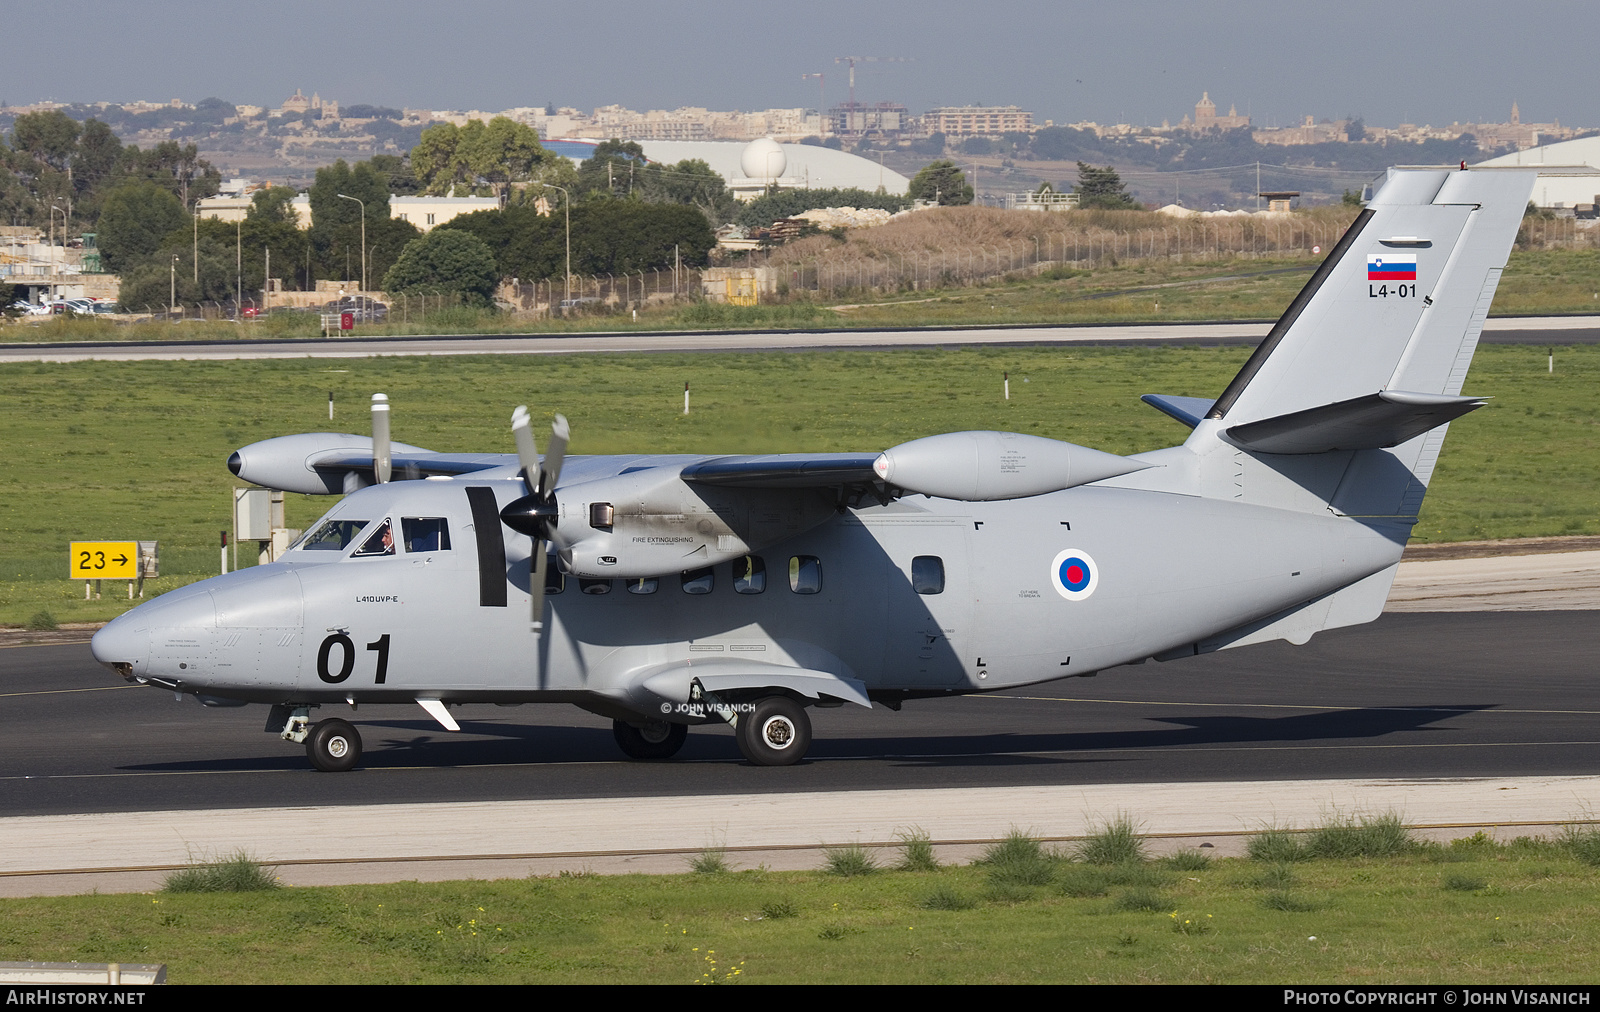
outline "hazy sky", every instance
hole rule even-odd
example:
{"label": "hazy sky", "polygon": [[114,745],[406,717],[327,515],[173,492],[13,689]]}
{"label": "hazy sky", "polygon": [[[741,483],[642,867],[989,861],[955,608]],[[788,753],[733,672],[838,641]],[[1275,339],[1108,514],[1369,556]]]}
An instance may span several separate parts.
{"label": "hazy sky", "polygon": [[747,109],[817,105],[819,84],[800,75],[824,71],[829,105],[846,97],[846,68],[833,60],[844,55],[902,57],[912,62],[864,64],[857,71],[857,99],[902,101],[915,112],[943,104],[1017,104],[1043,121],[1177,122],[1206,90],[1224,113],[1232,103],[1263,126],[1354,114],[1375,125],[1505,119],[1515,98],[1524,120],[1600,126],[1591,38],[1595,25],[1594,0],[1464,0],[1100,2],[1000,0],[959,4],[900,0],[577,2],[290,0],[245,5],[187,0],[89,1],[25,29],[32,6],[5,0],[15,28],[0,67],[0,100],[10,103],[219,97],[237,103],[276,105],[298,87],[349,104],[492,110],[550,102],[587,109],[612,102],[640,110],[687,105]]}

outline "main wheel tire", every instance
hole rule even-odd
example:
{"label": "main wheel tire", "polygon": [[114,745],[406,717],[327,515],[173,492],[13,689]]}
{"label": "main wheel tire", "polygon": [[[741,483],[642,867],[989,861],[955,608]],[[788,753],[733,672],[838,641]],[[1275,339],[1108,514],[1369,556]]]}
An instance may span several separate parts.
{"label": "main wheel tire", "polygon": [[313,726],[305,741],[308,758],[315,768],[324,772],[342,772],[351,769],[359,762],[362,752],[361,738],[354,726],[340,719],[328,719],[319,722]]}
{"label": "main wheel tire", "polygon": [[752,711],[738,715],[736,737],[742,754],[754,764],[766,766],[781,766],[794,764],[804,757],[811,743],[812,733],[810,722],[803,706],[786,696],[769,696],[757,701]]}
{"label": "main wheel tire", "polygon": [[687,725],[661,721],[657,721],[641,726],[636,726],[620,720],[613,720],[613,735],[619,747],[630,758],[642,760],[658,760],[671,758],[681,749],[686,740],[688,729]]}

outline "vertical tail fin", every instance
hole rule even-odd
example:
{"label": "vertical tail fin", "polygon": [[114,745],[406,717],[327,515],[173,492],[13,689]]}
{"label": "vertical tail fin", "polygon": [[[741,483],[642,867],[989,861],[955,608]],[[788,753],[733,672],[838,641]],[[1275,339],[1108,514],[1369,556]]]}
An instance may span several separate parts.
{"label": "vertical tail fin", "polygon": [[[1436,462],[1448,420],[1478,405],[1458,396],[1535,179],[1531,170],[1391,169],[1387,180],[1215,404],[1188,443],[1190,448],[1235,471],[1239,497],[1291,508],[1309,508],[1304,492],[1316,488],[1317,505],[1348,516],[1414,518]],[[1285,492],[1287,476],[1300,494]]]}

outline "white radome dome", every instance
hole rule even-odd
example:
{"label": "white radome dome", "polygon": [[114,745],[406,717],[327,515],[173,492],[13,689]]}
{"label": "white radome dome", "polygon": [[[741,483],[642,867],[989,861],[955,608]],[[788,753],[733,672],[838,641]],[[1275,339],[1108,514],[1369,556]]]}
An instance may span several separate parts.
{"label": "white radome dome", "polygon": [[751,142],[742,152],[740,160],[741,168],[747,178],[753,179],[774,180],[783,176],[787,166],[787,159],[781,146],[769,136]]}

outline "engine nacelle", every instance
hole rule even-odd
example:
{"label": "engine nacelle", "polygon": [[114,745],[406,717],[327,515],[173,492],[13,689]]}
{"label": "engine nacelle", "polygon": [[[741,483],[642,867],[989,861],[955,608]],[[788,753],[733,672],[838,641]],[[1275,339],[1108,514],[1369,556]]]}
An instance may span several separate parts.
{"label": "engine nacelle", "polygon": [[835,495],[828,489],[771,489],[703,486],[682,480],[677,467],[664,466],[558,488],[560,518],[550,535],[565,571],[578,577],[627,579],[664,576],[733,560],[799,534],[826,521],[835,511]]}
{"label": "engine nacelle", "polygon": [[963,501],[1005,500],[1035,496],[1145,469],[1149,464],[1074,444],[1031,435],[993,431],[967,431],[931,436],[903,443],[879,455],[873,470],[888,484],[907,491]]}
{"label": "engine nacelle", "polygon": [[[373,441],[370,437],[344,433],[306,433],[272,438],[245,446],[230,455],[227,466],[233,474],[247,481],[273,489],[306,494],[338,494],[345,491],[343,473],[335,471],[318,471],[312,466],[320,460],[373,454]],[[391,452],[428,453],[421,448],[393,442]]]}

